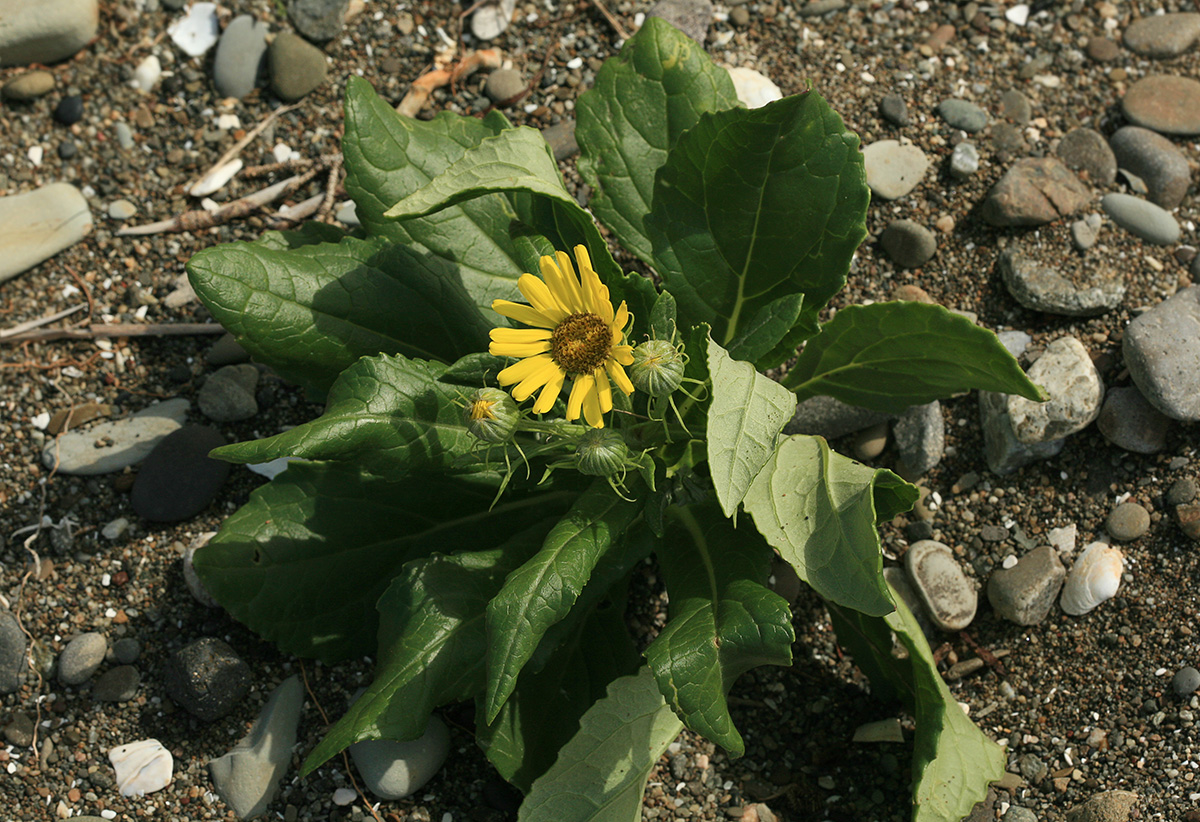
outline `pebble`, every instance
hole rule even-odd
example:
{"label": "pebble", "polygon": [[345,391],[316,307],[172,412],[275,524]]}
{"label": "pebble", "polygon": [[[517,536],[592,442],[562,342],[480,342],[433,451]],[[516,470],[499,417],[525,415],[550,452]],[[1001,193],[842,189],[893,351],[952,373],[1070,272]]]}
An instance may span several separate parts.
{"label": "pebble", "polygon": [[299,676],[293,675],[280,684],[272,693],[248,733],[227,753],[209,763],[209,771],[218,794],[240,819],[249,819],[263,814],[278,792],[281,779],[291,763],[292,749],[296,742],[297,730],[304,701],[305,692]]}
{"label": "pebble", "polygon": [[216,4],[209,2],[199,2],[193,4],[186,15],[173,21],[168,27],[167,31],[174,43],[189,56],[196,57],[202,56],[218,42],[220,29]]}
{"label": "pebble", "polygon": [[157,83],[162,73],[162,66],[157,56],[149,55],[142,60],[135,69],[130,84],[134,88],[149,93]]}
{"label": "pebble", "polygon": [[83,117],[83,98],[79,95],[69,95],[62,98],[54,109],[53,116],[56,121],[63,125],[69,126],[78,122]]}
{"label": "pebble", "polygon": [[1101,133],[1089,128],[1078,128],[1071,131],[1060,140],[1056,149],[1056,154],[1069,168],[1086,174],[1088,179],[1098,186],[1108,186],[1114,184],[1118,167],[1117,160],[1112,149]]}
{"label": "pebble", "polygon": [[1120,56],[1120,48],[1116,42],[1108,38],[1100,36],[1094,36],[1089,38],[1085,48],[1087,54],[1094,62],[1111,62]]}
{"label": "pebble", "polygon": [[1178,242],[1181,236],[1181,230],[1179,224],[1171,214],[1155,204],[1131,195],[1119,193],[1109,193],[1102,198],[1101,205],[1108,216],[1121,227],[1148,242],[1158,245],[1168,245]]}
{"label": "pebble", "polygon": [[119,746],[110,750],[108,755],[116,773],[116,781],[122,797],[139,796],[160,790],[170,784],[173,770],[173,757],[157,739],[148,739]]}
{"label": "pebble", "polygon": [[228,714],[249,692],[251,677],[249,667],[236,654],[228,644],[219,639],[209,637],[197,640],[173,652],[168,658],[163,675],[166,693],[175,703],[203,721],[212,722]]}
{"label": "pebble", "polygon": [[993,608],[1004,618],[1019,625],[1029,626],[1038,624],[1044,620],[1051,610],[1066,577],[1066,570],[1054,549],[1047,545],[1039,547],[1022,557],[1010,568],[999,568],[992,573],[987,586],[987,596]]}
{"label": "pebble", "polygon": [[1118,306],[1125,295],[1126,287],[1122,280],[1119,268],[1100,263],[1073,274],[1071,278],[1027,255],[1013,250],[1001,252],[997,266],[1003,282],[1012,297],[1027,308],[1052,314],[1070,316],[1090,316],[1101,314]]}
{"label": "pebble", "polygon": [[561,162],[578,154],[580,150],[575,135],[576,120],[572,119],[566,119],[547,127],[542,132],[557,161]]}
{"label": "pebble", "polygon": [[471,17],[471,26],[472,34],[477,38],[484,41],[493,39],[505,31],[511,23],[516,7],[516,0],[498,0],[498,2],[486,4],[478,8]]}
{"label": "pebble", "polygon": [[319,86],[326,79],[327,63],[323,52],[297,35],[286,32],[277,36],[268,48],[268,62],[270,71],[272,91],[284,102],[293,102],[302,98]]}
{"label": "pebble", "polygon": [[249,361],[250,355],[234,336],[228,332],[219,338],[205,353],[205,361],[208,365],[216,367],[245,363]]}
{"label": "pebble", "polygon": [[515,97],[525,91],[527,84],[521,72],[514,69],[498,69],[490,73],[484,86],[485,93],[489,99],[496,103],[500,103]]}
{"label": "pebble", "polygon": [[145,519],[157,522],[175,522],[190,518],[208,506],[219,491],[230,471],[230,464],[207,456],[212,449],[226,444],[225,438],[216,430],[207,426],[187,425],[170,434],[158,443],[142,464],[132,488],[131,504],[135,512]]}
{"label": "pebble", "polygon": [[115,642],[113,646],[114,657],[123,665],[130,665],[138,660],[141,650],[140,642],[136,639],[131,637],[123,637]]}
{"label": "pebble", "polygon": [[939,463],[945,451],[945,426],[940,404],[937,400],[906,409],[893,426],[893,434],[904,466],[912,475],[919,476],[929,471]]}
{"label": "pebble", "polygon": [[989,119],[987,112],[978,106],[968,101],[957,98],[948,98],[939,103],[936,111],[948,125],[969,133],[978,132],[987,126]]}
{"label": "pebble", "polygon": [[937,242],[934,234],[922,225],[912,220],[903,219],[892,221],[881,234],[879,244],[895,264],[901,268],[913,268],[921,266],[933,257],[937,248]]}
{"label": "pebble", "polygon": [[1176,507],[1175,512],[1176,518],[1181,529],[1188,538],[1194,541],[1200,541],[1200,504],[1188,503]]}
{"label": "pebble", "polygon": [[1171,420],[1160,412],[1144,398],[1139,390],[1132,385],[1109,389],[1096,424],[1106,439],[1124,450],[1135,453],[1152,454],[1162,451],[1165,446]]}
{"label": "pebble", "polygon": [[129,528],[129,521],[124,516],[111,521],[105,525],[101,531],[101,535],[106,539],[111,540],[115,540],[121,537]]}
{"label": "pebble", "polygon": [[1187,477],[1175,480],[1168,491],[1166,499],[1169,504],[1175,506],[1190,503],[1195,500],[1200,492],[1196,481]]}
{"label": "pebble", "polygon": [[1124,542],[1139,538],[1149,530],[1150,524],[1150,516],[1144,507],[1134,502],[1124,502],[1114,508],[1109,514],[1106,520],[1105,527],[1109,534],[1116,540]]}
{"label": "pebble", "polygon": [[16,712],[11,720],[4,728],[4,738],[12,745],[21,748],[32,746],[34,734],[34,722],[28,715],[22,712]]}
{"label": "pebble", "polygon": [[289,21],[302,36],[314,42],[323,43],[336,37],[342,30],[350,0],[288,0],[287,11]]}
{"label": "pebble", "polygon": [[[0,67],[36,64],[51,64],[72,56],[96,37],[99,23],[99,0],[38,0],[36,6],[30,6],[28,0],[0,0],[0,18],[4,23],[0,28]],[[31,8],[37,13],[21,13]]]}
{"label": "pebble", "polygon": [[1008,411],[1013,429],[1019,441],[1026,444],[1036,444],[1060,439],[1083,429],[1099,415],[1104,393],[1102,380],[1086,349],[1079,340],[1070,335],[1053,340],[1027,372],[1028,378],[1045,389],[1049,396],[1049,401],[1038,403],[1013,394],[1008,397]]}
{"label": "pebble", "polygon": [[909,140],[882,140],[869,144],[863,151],[863,156],[867,182],[873,194],[885,200],[893,200],[904,196],[913,190],[922,180],[930,164],[924,152]]}
{"label": "pebble", "polygon": [[1200,134],[1200,81],[1180,76],[1152,75],[1139,80],[1131,85],[1121,101],[1122,109],[1127,119],[1134,124],[1165,134],[1184,135]]}
{"label": "pebble", "polygon": [[1098,240],[1100,229],[1102,225],[1102,219],[1099,214],[1093,213],[1072,223],[1071,228],[1072,242],[1078,250],[1084,251],[1093,247]]}
{"label": "pebble", "polygon": [[1119,167],[1141,178],[1147,187],[1149,200],[1164,209],[1172,209],[1181,204],[1191,182],[1191,175],[1187,160],[1171,141],[1152,131],[1136,126],[1125,126],[1114,133],[1110,139],[1110,144]]}
{"label": "pebble", "polygon": [[1031,810],[1018,806],[1009,806],[1001,818],[1001,822],[1039,822],[1037,815]]}
{"label": "pebble", "polygon": [[982,215],[985,221],[994,226],[1034,226],[1052,222],[1060,217],[1074,214],[1087,204],[1091,197],[1090,192],[1061,162],[1053,158],[1026,158],[1015,163],[991,189],[982,206]]}
{"label": "pebble", "polygon": [[265,67],[264,60],[267,49],[266,38],[269,28],[267,24],[248,15],[239,15],[227,26],[218,43],[212,70],[214,85],[221,96],[241,99],[254,90],[259,76]]}
{"label": "pebble", "polygon": [[0,197],[0,283],[7,281],[80,241],[92,231],[93,223],[87,200],[78,189],[66,182],[49,184],[28,192]]}
{"label": "pebble", "polygon": [[1160,411],[1174,420],[1200,421],[1200,336],[1195,332],[1200,325],[1200,286],[1193,286],[1182,290],[1132,321],[1127,328],[1123,340],[1123,355],[1131,376],[1145,398]]}
{"label": "pebble", "polygon": [[95,701],[120,703],[131,700],[136,697],[141,675],[133,665],[125,664],[113,668],[103,674],[96,682],[92,689],[92,697]]}
{"label": "pebble", "polygon": [[748,10],[743,6],[737,6],[730,11],[729,18],[730,22],[740,28],[744,28],[748,26],[750,21],[750,15]]}
{"label": "pebble", "polygon": [[207,608],[219,608],[219,604],[206,589],[194,567],[194,553],[208,543],[217,532],[205,532],[193,538],[184,553],[182,560],[183,575],[185,583],[194,599]]}
{"label": "pebble", "polygon": [[252,364],[235,364],[221,367],[207,378],[197,394],[197,404],[202,413],[214,422],[232,422],[251,418],[259,412],[256,395],[260,371]]}
{"label": "pebble", "polygon": [[1017,439],[1007,409],[1007,395],[1001,393],[982,391],[978,395],[985,447],[985,455],[990,471],[1001,476],[1008,475],[1026,465],[1039,460],[1052,458],[1062,451],[1066,441],[1062,439],[1032,444],[1026,444]]}
{"label": "pebble", "polygon": [[798,403],[793,417],[783,429],[785,434],[805,434],[822,436],[830,440],[849,434],[888,420],[890,415],[856,406],[852,406],[827,396],[817,396]]}
{"label": "pebble", "polygon": [[55,83],[54,77],[49,71],[35,70],[18,75],[6,82],[0,90],[0,98],[7,100],[19,102],[27,102],[41,97],[53,90]]}
{"label": "pebble", "polygon": [[114,472],[141,461],[167,436],[180,428],[186,418],[189,403],[186,399],[176,398],[152,405],[129,417],[103,423],[84,430],[71,430],[55,440],[48,441],[42,452],[43,464],[48,468],[53,468],[57,461],[59,474],[96,475]]}
{"label": "pebble", "polygon": [[124,221],[131,218],[137,214],[137,208],[131,201],[124,199],[118,199],[109,204],[107,211],[108,215],[111,219]]}
{"label": "pebble", "polygon": [[944,631],[959,631],[969,626],[975,615],[977,606],[977,593],[957,562],[951,549],[942,543],[932,540],[923,540],[910,546],[905,556],[905,566],[913,585],[937,627]]}
{"label": "pebble", "polygon": [[976,173],[980,166],[980,155],[975,145],[967,141],[963,141],[952,149],[949,161],[949,169],[951,176],[960,181],[968,178]]}
{"label": "pebble", "polygon": [[1028,123],[1032,117],[1032,105],[1028,97],[1016,89],[1010,89],[1002,93],[999,99],[1000,112],[1002,117],[1022,126]]}
{"label": "pebble", "polygon": [[128,150],[132,148],[134,144],[132,131],[126,122],[117,122],[114,128],[116,138],[121,149]]}
{"label": "pebble", "polygon": [[1172,689],[1177,696],[1185,697],[1190,695],[1200,688],[1200,671],[1191,666],[1184,666],[1176,672],[1172,679]]}
{"label": "pebble", "polygon": [[886,120],[896,126],[905,126],[909,124],[910,118],[905,100],[897,93],[888,93],[881,98],[878,108],[880,115]]}
{"label": "pebble", "polygon": [[736,94],[740,102],[750,109],[760,108],[783,97],[781,89],[765,75],[753,69],[744,67],[730,67],[726,69],[733,83]]}
{"label": "pebble", "polygon": [[1129,819],[1132,811],[1138,800],[1138,794],[1129,791],[1113,790],[1096,794],[1085,802],[1073,807],[1066,812],[1065,818],[1066,822],[1124,822]]}
{"label": "pebble", "polygon": [[1190,49],[1200,37],[1200,13],[1169,13],[1161,15],[1147,15],[1132,22],[1124,32],[1123,39],[1125,46],[1138,55],[1153,58],[1164,58],[1177,56]]}
{"label": "pebble", "polygon": [[58,680],[65,685],[72,686],[81,684],[89,679],[103,662],[108,649],[107,639],[101,634],[96,632],[88,632],[76,636],[67,644],[59,658],[58,669]]}
{"label": "pebble", "polygon": [[848,4],[848,0],[811,0],[806,4],[798,7],[798,14],[802,17],[815,17],[844,9]]}
{"label": "pebble", "polygon": [[1015,358],[1021,357],[1032,341],[1032,337],[1028,333],[1018,330],[1002,331],[997,334],[998,339],[1008,352]]}
{"label": "pebble", "polygon": [[877,458],[883,451],[887,445],[888,422],[881,422],[864,429],[855,434],[852,450],[856,458],[863,461],[871,461]]}
{"label": "pebble", "polygon": [[25,658],[27,647],[26,638],[12,612],[5,608],[0,610],[0,695],[12,693],[20,688],[20,675],[25,668]]}
{"label": "pebble", "polygon": [[75,143],[70,140],[63,140],[57,147],[56,152],[61,160],[67,160],[73,159],[78,154],[78,149]]}
{"label": "pebble", "polygon": [[349,752],[368,789],[379,798],[386,800],[400,799],[409,796],[420,789],[440,770],[450,751],[450,738],[445,723],[436,715],[431,715],[423,735],[415,740],[401,741],[378,739],[358,742],[350,746]]}

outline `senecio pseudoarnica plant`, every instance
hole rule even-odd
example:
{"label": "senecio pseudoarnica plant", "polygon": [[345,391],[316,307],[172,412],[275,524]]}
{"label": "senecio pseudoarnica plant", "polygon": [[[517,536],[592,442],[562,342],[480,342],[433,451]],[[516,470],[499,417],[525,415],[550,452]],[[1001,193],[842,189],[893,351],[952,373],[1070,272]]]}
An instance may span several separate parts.
{"label": "senecio pseudoarnica plant", "polygon": [[[869,197],[857,138],[814,90],[751,111],[739,106],[729,77],[698,45],[653,17],[603,67],[576,107],[580,173],[593,189],[590,214],[569,195],[543,137],[493,111],[481,119],[442,113],[426,122],[401,117],[360,78],[349,78],[345,107],[346,184],[362,225],[353,235],[316,224],[203,251],[187,267],[198,295],[253,356],[326,403],[323,416],[273,437],[219,448],[214,455],[235,463],[296,459],[230,518],[194,561],[207,588],[232,615],[288,653],[333,663],[364,654],[376,659],[375,681],[306,758],[305,774],[359,739],[416,739],[441,704],[474,699],[477,742],[501,774],[525,793],[521,821],[637,820],[650,767],[684,726],[740,756],[745,747],[727,708],[726,693],[740,674],[761,664],[789,665],[794,634],[789,606],[765,584],[774,551],[827,602],[839,638],[883,698],[900,697],[915,717],[914,819],[957,821],[1003,772],[1003,753],[970,722],[943,684],[920,629],[884,581],[876,524],[911,508],[917,490],[888,470],[868,468],[831,450],[821,437],[781,434],[798,400],[823,394],[886,413],[973,388],[1041,397],[993,334],[938,306],[894,301],[844,308],[822,325],[817,315],[844,284],[852,255],[863,238]],[[637,653],[623,619],[631,570],[651,554],[658,560],[669,598],[668,622],[643,653]],[[618,268],[594,220],[661,278],[661,287]],[[761,374],[798,355],[780,383]]]}

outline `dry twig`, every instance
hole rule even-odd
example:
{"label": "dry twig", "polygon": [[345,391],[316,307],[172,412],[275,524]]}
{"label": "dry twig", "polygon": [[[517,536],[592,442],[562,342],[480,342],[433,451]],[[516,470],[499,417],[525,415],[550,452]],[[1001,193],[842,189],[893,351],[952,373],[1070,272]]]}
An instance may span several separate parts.
{"label": "dry twig", "polygon": [[476,51],[462,59],[450,69],[437,68],[415,79],[405,96],[396,107],[396,112],[408,117],[416,117],[432,92],[436,89],[459,81],[484,68],[492,70],[500,67],[503,59],[502,52],[496,49],[486,49]]}
{"label": "dry twig", "polygon": [[[42,342],[61,339],[72,339],[85,340],[105,338],[163,336],[184,336],[224,334],[225,330],[222,326],[212,323],[127,324],[123,323],[104,324],[96,323],[82,327],[51,329],[24,328],[28,323],[0,333],[0,343],[22,344],[32,342]],[[42,324],[62,317],[50,317],[37,322]],[[83,306],[76,306],[71,312],[78,310]]]}

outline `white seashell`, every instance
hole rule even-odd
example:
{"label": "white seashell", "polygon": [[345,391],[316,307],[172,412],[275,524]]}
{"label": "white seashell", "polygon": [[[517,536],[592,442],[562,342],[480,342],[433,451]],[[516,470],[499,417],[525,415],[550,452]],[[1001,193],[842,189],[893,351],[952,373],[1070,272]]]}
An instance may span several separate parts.
{"label": "white seashell", "polygon": [[204,197],[219,190],[234,177],[243,166],[243,160],[235,159],[214,169],[194,184],[189,192],[194,197]]}
{"label": "white seashell", "polygon": [[135,88],[145,92],[151,91],[162,74],[162,68],[159,59],[151,54],[141,61],[135,70],[130,85]]}
{"label": "white seashell", "polygon": [[193,5],[186,16],[178,19],[168,26],[168,32],[177,46],[189,55],[194,57],[203,55],[217,43],[220,31],[215,2],[201,2]]}
{"label": "white seashell", "polygon": [[285,456],[267,462],[254,464],[247,464],[246,467],[253,472],[269,479],[273,479],[287,469],[289,463],[299,458],[291,456]]}
{"label": "white seashell", "polygon": [[126,797],[143,795],[157,791],[165,787],[172,781],[173,760],[171,755],[158,740],[148,739],[116,747],[110,750],[108,756],[116,772],[116,779],[121,795]]}
{"label": "white seashell", "polygon": [[1115,596],[1120,584],[1123,568],[1123,554],[1118,548],[1101,542],[1093,542],[1087,546],[1073,565],[1064,584],[1059,605],[1065,613],[1076,616],[1088,613],[1103,602]]}
{"label": "white seashell", "polygon": [[738,99],[749,108],[757,108],[782,98],[782,93],[779,87],[763,74],[753,69],[747,68],[731,68],[727,70],[733,82]]}

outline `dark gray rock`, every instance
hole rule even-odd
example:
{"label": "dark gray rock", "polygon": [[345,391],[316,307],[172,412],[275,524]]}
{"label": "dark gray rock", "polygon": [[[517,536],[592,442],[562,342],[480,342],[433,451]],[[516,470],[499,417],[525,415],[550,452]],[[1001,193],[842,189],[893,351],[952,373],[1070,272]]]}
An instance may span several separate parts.
{"label": "dark gray rock", "polygon": [[16,712],[9,723],[4,728],[4,738],[12,745],[21,748],[30,746],[33,742],[35,726],[33,721],[25,712]]}
{"label": "dark gray rock", "polygon": [[1040,546],[1023,557],[1012,567],[1007,569],[999,568],[992,573],[987,586],[987,596],[995,611],[1006,619],[1020,625],[1035,625],[1044,620],[1051,610],[1066,577],[1066,570],[1054,549],[1049,546]]}
{"label": "dark gray rock", "polygon": [[562,120],[557,123],[543,129],[542,133],[553,153],[557,161],[561,162],[578,154],[580,150],[575,137],[576,120],[572,118]]}
{"label": "dark gray rock", "polygon": [[1052,458],[1062,451],[1066,441],[1062,439],[1032,444],[1023,443],[1016,437],[1007,409],[1007,394],[983,391],[978,393],[985,446],[985,454],[989,469],[996,474],[1002,476],[1010,474],[1022,467],[1039,460]]}
{"label": "dark gray rock", "polygon": [[139,659],[141,648],[140,641],[131,637],[123,637],[115,642],[113,646],[114,654],[118,662],[124,665],[130,665]]}
{"label": "dark gray rock", "polygon": [[831,440],[890,419],[890,415],[846,404],[827,396],[818,396],[800,402],[792,419],[784,428],[784,434],[802,434],[819,435]]}
{"label": "dark gray rock", "polygon": [[954,98],[948,98],[939,103],[937,110],[942,119],[952,126],[968,133],[975,133],[986,127],[989,121],[988,113],[979,106],[962,99]]}
{"label": "dark gray rock", "polygon": [[182,428],[162,440],[145,460],[135,479],[131,496],[132,508],[144,519],[159,522],[176,522],[193,516],[209,505],[227,478],[230,468],[228,463],[210,458],[207,453],[225,443],[225,438],[217,431],[209,427],[190,425]]}
{"label": "dark gray rock", "polygon": [[1200,286],[1193,286],[1181,291],[1135,319],[1127,328],[1123,340],[1124,359],[1134,381],[1145,398],[1160,411],[1174,420],[1200,421],[1200,335],[1195,330],[1200,327]]}
{"label": "dark gray rock", "polygon": [[205,362],[209,365],[215,367],[249,362],[250,355],[232,334],[226,333],[219,338],[208,350],[205,354]]}
{"label": "dark gray rock", "polygon": [[256,395],[260,371],[252,364],[240,364],[223,366],[208,377],[198,393],[197,400],[199,408],[204,415],[215,422],[230,422],[248,419],[259,412]]}
{"label": "dark gray rock", "polygon": [[1069,277],[1029,256],[1014,250],[1005,250],[1000,256],[997,266],[1003,282],[1013,298],[1028,308],[1053,314],[1069,316],[1091,316],[1100,314],[1119,306],[1127,288],[1121,278],[1119,270],[1099,261],[1091,269],[1076,273]]}
{"label": "dark gray rock", "polygon": [[1153,203],[1127,194],[1111,193],[1102,198],[1101,205],[1106,214],[1119,226],[1148,242],[1158,245],[1169,245],[1179,241],[1181,234],[1180,225],[1171,214]]}
{"label": "dark gray rock", "polygon": [[922,475],[937,465],[943,456],[945,444],[945,426],[939,402],[935,400],[929,403],[908,408],[897,420],[893,427],[893,434],[903,463],[913,475]]}
{"label": "dark gray rock", "polygon": [[136,697],[140,681],[140,673],[133,665],[121,665],[106,672],[97,680],[92,690],[92,698],[97,701],[104,702],[126,702]]}
{"label": "dark gray rock", "polygon": [[934,256],[937,248],[937,242],[932,232],[920,224],[911,220],[903,219],[892,221],[880,236],[880,245],[896,265],[902,268],[912,268],[921,266]]}
{"label": "dark gray rock", "polygon": [[1159,453],[1165,446],[1167,434],[1172,421],[1160,412],[1145,399],[1135,386],[1125,386],[1111,389],[1107,392],[1104,404],[1096,424],[1106,439],[1124,450],[1136,453],[1149,454]]}
{"label": "dark gray rock", "polygon": [[26,637],[20,629],[16,618],[8,609],[0,609],[0,695],[12,693],[20,688],[20,673],[25,669],[25,656],[27,649]]}
{"label": "dark gray rock", "polygon": [[1059,160],[1052,158],[1026,158],[1015,163],[992,188],[982,205],[982,215],[985,221],[994,226],[1033,226],[1045,224],[1076,213],[1090,201],[1091,193]]}
{"label": "dark gray rock", "polygon": [[205,638],[195,641],[171,654],[165,666],[164,683],[167,694],[173,701],[198,718],[211,722],[229,713],[249,692],[251,677],[249,668],[224,641],[214,638]]}
{"label": "dark gray rock", "polygon": [[1100,187],[1110,185],[1115,181],[1117,169],[1117,161],[1109,144],[1099,132],[1088,128],[1077,128],[1066,135],[1060,140],[1056,150],[1057,155],[1071,169],[1086,174],[1089,180]]}
{"label": "dark gray rock", "polygon": [[66,646],[59,658],[58,679],[65,685],[73,686],[81,684],[89,679],[99,667],[103,661],[108,648],[107,640],[101,633],[90,632],[75,636]]}
{"label": "dark gray rock", "polygon": [[1172,688],[1177,695],[1182,697],[1190,695],[1200,688],[1200,671],[1191,666],[1184,666],[1172,677]]}
{"label": "dark gray rock", "polygon": [[888,93],[879,101],[879,113],[886,120],[896,126],[907,126],[910,119],[905,101],[899,94]]}
{"label": "dark gray rock", "polygon": [[341,32],[350,0],[288,0],[287,11],[289,20],[299,33],[309,40],[316,42],[325,42],[335,37]]}
{"label": "dark gray rock", "polygon": [[1165,209],[1173,209],[1182,202],[1191,182],[1191,175],[1187,160],[1171,141],[1152,131],[1136,126],[1125,126],[1111,136],[1110,143],[1119,167],[1136,175],[1145,183],[1149,200]]}
{"label": "dark gray rock", "polygon": [[214,84],[221,97],[243,98],[255,88],[258,78],[265,68],[266,38],[269,28],[265,22],[258,21],[249,15],[241,15],[234,19],[223,32],[217,46],[213,67]]}
{"label": "dark gray rock", "polygon": [[647,12],[647,17],[659,17],[672,25],[701,45],[705,43],[709,27],[713,18],[713,6],[710,0],[660,0]]}

